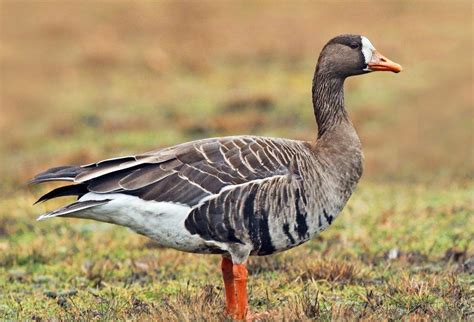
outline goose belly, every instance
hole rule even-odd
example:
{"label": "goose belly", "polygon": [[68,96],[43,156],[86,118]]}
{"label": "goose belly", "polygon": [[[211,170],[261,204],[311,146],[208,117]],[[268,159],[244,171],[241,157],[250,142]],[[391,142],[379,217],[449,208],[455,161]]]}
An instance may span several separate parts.
{"label": "goose belly", "polygon": [[193,235],[184,227],[184,222],[191,209],[189,206],[171,202],[165,202],[147,201],[134,196],[119,194],[101,194],[89,193],[80,198],[80,201],[109,199],[110,201],[103,205],[92,208],[74,216],[76,217],[95,220],[119,225],[127,227],[138,233],[146,236],[156,241],[162,246],[169,247],[184,251],[193,252],[212,252],[213,250],[209,248],[204,240],[197,235]]}

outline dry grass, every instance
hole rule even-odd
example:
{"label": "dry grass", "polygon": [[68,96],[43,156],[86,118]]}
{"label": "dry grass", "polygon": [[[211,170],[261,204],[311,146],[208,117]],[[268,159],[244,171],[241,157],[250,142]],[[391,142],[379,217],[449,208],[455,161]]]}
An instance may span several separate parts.
{"label": "dry grass", "polygon": [[[250,259],[250,303],[255,312],[270,312],[263,320],[369,319],[426,319],[455,320],[472,318],[472,278],[474,263],[472,238],[474,234],[472,185],[451,185],[436,188],[410,184],[396,185],[366,183],[355,194],[345,211],[329,230],[308,244],[278,255]],[[218,256],[203,256],[183,253],[159,247],[145,238],[119,227],[82,220],[53,220],[38,224],[32,222],[35,210],[30,205],[34,199],[33,195],[7,197],[2,203],[0,246],[0,312],[9,319],[47,319],[54,316],[65,320],[112,319],[179,321],[186,320],[223,320],[223,295]]]}

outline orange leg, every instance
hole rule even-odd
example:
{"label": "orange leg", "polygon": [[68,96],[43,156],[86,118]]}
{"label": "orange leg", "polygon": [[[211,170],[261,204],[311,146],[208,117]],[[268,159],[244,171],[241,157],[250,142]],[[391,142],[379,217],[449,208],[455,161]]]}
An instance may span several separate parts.
{"label": "orange leg", "polygon": [[227,307],[226,312],[236,320],[243,320],[247,316],[248,310],[247,283],[248,272],[245,264],[233,264],[231,260],[223,257],[221,265],[224,280],[226,301],[226,305]]}
{"label": "orange leg", "polygon": [[224,257],[222,259],[221,266],[224,282],[225,289],[226,307],[226,313],[229,315],[234,316],[236,312],[237,308],[236,297],[236,292],[234,287],[233,264],[231,260]]}
{"label": "orange leg", "polygon": [[247,283],[248,272],[245,264],[234,264],[233,268],[234,280],[234,286],[236,291],[237,309],[235,316],[235,319],[242,320],[246,318],[248,311]]}

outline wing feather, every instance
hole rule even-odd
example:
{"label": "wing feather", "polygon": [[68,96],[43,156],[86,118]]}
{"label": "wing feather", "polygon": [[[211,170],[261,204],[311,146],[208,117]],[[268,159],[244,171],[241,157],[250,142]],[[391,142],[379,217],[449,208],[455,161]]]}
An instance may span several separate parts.
{"label": "wing feather", "polygon": [[126,190],[136,190],[144,187],[164,179],[174,173],[172,169],[168,170],[164,170],[160,167],[155,165],[147,165],[142,167],[124,177],[122,177],[118,183],[120,187]]}
{"label": "wing feather", "polygon": [[278,175],[283,175],[289,172],[288,165],[293,150],[288,146],[295,145],[301,145],[302,141],[296,141],[258,137],[243,136],[218,138],[195,141],[156,151],[149,152],[141,155],[110,159],[76,168],[72,172],[65,167],[58,169],[55,174],[44,175],[44,180],[60,177],[64,174],[68,175],[67,179],[86,186],[88,191],[99,193],[121,193],[134,195],[146,200],[165,201],[171,201],[194,206],[209,196],[216,195],[230,187]]}

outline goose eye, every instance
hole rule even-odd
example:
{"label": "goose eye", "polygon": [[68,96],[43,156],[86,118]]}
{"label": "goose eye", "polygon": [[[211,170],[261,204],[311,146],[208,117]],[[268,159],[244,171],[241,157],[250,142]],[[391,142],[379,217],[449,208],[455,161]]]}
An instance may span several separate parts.
{"label": "goose eye", "polygon": [[356,42],[354,42],[349,45],[352,49],[356,49],[359,48],[359,44]]}

